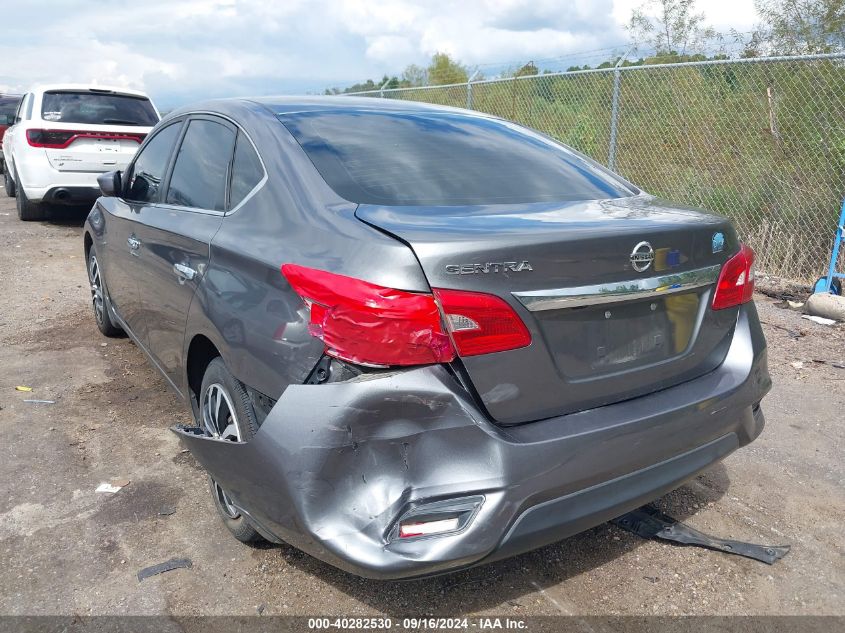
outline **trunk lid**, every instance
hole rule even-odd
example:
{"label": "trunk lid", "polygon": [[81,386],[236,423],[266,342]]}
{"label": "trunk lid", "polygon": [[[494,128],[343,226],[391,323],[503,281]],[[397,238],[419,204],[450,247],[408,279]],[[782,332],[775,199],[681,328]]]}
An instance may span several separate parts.
{"label": "trunk lid", "polygon": [[612,200],[457,207],[386,207],[361,204],[355,212],[359,219],[407,243],[414,251],[432,287],[493,293],[512,305],[531,332],[532,344],[522,349],[461,358],[469,378],[492,418],[503,424],[521,423],[605,405],[662,389],[699,376],[716,368],[724,360],[732,335],[738,309],[711,311],[712,292],[721,264],[740,248],[734,230],[725,218],[667,204],[645,195]]}

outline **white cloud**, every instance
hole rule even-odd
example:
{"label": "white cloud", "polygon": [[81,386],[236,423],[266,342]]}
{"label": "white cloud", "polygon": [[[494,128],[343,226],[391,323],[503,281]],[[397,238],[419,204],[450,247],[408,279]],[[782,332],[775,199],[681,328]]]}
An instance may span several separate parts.
{"label": "white cloud", "polygon": [[[468,65],[550,58],[621,44],[627,38],[622,27],[639,0],[469,0],[288,0],[279,3],[262,0],[146,0],[140,3],[104,4],[78,0],[65,0],[61,3],[27,2],[16,5],[15,16],[0,23],[0,87],[21,91],[34,82],[75,81],[123,85],[147,90],[163,105],[211,96],[317,91],[329,85],[344,85],[386,74],[399,74],[408,63],[425,64],[434,52],[447,51]],[[753,0],[700,0],[699,5],[716,27],[748,30],[754,23]]]}

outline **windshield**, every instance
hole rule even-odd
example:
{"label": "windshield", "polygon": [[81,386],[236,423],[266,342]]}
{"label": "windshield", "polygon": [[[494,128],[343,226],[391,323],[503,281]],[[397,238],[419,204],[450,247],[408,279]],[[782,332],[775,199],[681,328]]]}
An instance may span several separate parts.
{"label": "windshield", "polygon": [[410,112],[334,109],[330,111],[303,112],[277,115],[295,137],[327,183],[342,197],[353,202],[393,206],[412,205],[441,206],[605,199],[629,196],[635,193],[623,182],[595,163],[547,137],[517,125],[495,119],[458,113],[419,111]]}
{"label": "windshield", "polygon": [[148,98],[129,95],[83,91],[51,91],[44,93],[41,111],[41,118],[46,121],[72,123],[147,126],[152,126],[159,122],[159,116]]}

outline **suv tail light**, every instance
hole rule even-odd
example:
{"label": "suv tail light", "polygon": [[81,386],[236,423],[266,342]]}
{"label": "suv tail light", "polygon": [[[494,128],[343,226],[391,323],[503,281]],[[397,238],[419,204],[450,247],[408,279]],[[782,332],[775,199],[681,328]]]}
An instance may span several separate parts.
{"label": "suv tail light", "polygon": [[294,290],[311,309],[309,333],[325,342],[327,355],[360,364],[377,366],[414,365],[451,362],[457,355],[468,356],[512,349],[529,345],[531,338],[525,326],[510,306],[500,298],[480,293],[439,289],[434,289],[434,295],[387,288],[354,278],[292,264],[284,264],[280,270]]}
{"label": "suv tail light", "polygon": [[147,135],[143,133],[100,132],[94,131],[60,130],[38,129],[31,129],[26,131],[26,138],[30,146],[43,148],[58,149],[65,149],[78,138],[87,138],[113,140],[131,140],[140,144]]}
{"label": "suv tail light", "polygon": [[713,299],[712,308],[718,310],[736,306],[750,301],[753,295],[755,274],[754,265],[755,255],[753,249],[746,245],[742,244],[739,252],[723,264],[717,283]]}

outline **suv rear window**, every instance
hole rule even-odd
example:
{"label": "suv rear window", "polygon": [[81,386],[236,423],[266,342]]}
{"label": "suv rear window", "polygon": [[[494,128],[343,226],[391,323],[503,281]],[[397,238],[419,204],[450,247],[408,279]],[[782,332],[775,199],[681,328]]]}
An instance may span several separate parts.
{"label": "suv rear window", "polygon": [[412,112],[344,109],[340,110],[279,114],[279,118],[298,141],[326,182],[342,197],[352,202],[393,206],[410,205],[438,206],[543,202],[618,198],[635,194],[623,182],[592,161],[540,134],[508,122],[468,114],[420,111]]}
{"label": "suv rear window", "polygon": [[83,91],[50,91],[43,94],[41,118],[46,121],[70,123],[120,125],[154,126],[160,118],[148,98],[129,95]]}

